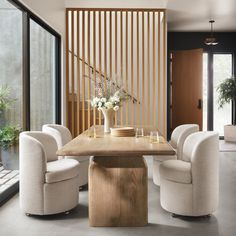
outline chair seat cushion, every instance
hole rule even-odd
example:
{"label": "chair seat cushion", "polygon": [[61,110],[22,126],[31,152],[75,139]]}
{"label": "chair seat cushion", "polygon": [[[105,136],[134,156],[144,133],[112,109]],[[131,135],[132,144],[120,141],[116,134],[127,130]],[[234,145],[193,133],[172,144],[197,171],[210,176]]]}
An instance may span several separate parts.
{"label": "chair seat cushion", "polygon": [[79,174],[79,162],[75,160],[71,159],[63,159],[59,160],[50,162],[47,163],[47,169],[45,179],[47,184],[48,183],[53,183],[62,181],[74,178],[76,176]]}
{"label": "chair seat cushion", "polygon": [[175,182],[177,182],[189,184],[192,182],[191,171],[191,163],[179,160],[169,160],[162,162],[160,165],[160,172],[161,178],[162,178]]}
{"label": "chair seat cushion", "polygon": [[79,161],[79,162],[88,161],[90,160],[90,156],[65,156],[66,159],[73,159]]}

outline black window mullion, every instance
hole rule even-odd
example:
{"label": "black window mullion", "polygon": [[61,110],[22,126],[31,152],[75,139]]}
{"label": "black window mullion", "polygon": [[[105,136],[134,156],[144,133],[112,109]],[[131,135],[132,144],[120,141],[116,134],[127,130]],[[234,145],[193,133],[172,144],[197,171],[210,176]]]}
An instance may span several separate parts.
{"label": "black window mullion", "polygon": [[56,111],[55,121],[57,124],[61,124],[61,65],[61,39],[56,37],[55,48],[55,64],[56,64],[55,68],[56,72],[55,70],[56,79],[55,83],[56,87],[55,99]]}
{"label": "black window mullion", "polygon": [[23,12],[23,60],[23,129],[26,130],[30,130],[30,21],[29,16],[27,12]]}

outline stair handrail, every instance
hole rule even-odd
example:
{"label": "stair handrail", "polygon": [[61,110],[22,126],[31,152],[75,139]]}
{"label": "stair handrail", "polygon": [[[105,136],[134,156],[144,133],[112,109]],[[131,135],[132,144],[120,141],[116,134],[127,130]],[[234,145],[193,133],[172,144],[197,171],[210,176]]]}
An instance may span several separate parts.
{"label": "stair handrail", "polygon": [[[99,74],[108,81],[110,82],[112,80],[107,76],[105,76],[103,72],[101,72],[95,68],[87,62],[81,58],[79,56],[79,60],[81,61],[92,70],[92,73],[96,72],[96,74]],[[119,90],[122,89],[122,92],[126,94],[132,101],[133,103],[137,103],[140,104],[140,101],[136,100],[138,99],[132,95],[124,89],[120,88],[122,87],[120,86],[114,82],[112,82],[112,85],[116,87],[115,88]],[[86,77],[88,78],[93,80],[93,79],[86,75],[84,75],[85,79]],[[77,54],[74,53],[74,56],[78,58]],[[69,53],[71,53],[73,52],[69,50]]]}

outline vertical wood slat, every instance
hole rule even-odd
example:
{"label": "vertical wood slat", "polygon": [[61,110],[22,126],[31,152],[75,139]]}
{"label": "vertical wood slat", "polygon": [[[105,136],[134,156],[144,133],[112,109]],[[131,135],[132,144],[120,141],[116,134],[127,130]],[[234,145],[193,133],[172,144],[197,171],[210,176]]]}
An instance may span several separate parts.
{"label": "vertical wood slat", "polygon": [[[117,23],[118,23],[117,20],[117,11],[115,11],[115,80],[117,83],[117,50],[118,52],[117,47],[117,32],[118,34]],[[115,114],[115,125],[117,125],[118,121],[117,123],[118,118],[117,111]]]}
{"label": "vertical wood slat", "polygon": [[80,11],[77,11],[77,136],[80,132],[80,78],[81,80],[80,75],[80,33],[79,35],[80,29]]}
{"label": "vertical wood slat", "polygon": [[[129,80],[128,75],[128,13],[126,10],[126,31],[125,35],[126,39],[126,52],[125,59],[126,57],[125,62],[126,73],[125,84],[125,90],[128,91],[129,91],[128,88],[128,78]],[[126,115],[125,124],[128,125],[128,102],[125,103],[126,109]]]}
{"label": "vertical wood slat", "polygon": [[[91,96],[91,84],[90,75],[91,77],[90,70],[90,63],[91,65],[90,58],[90,11],[88,11],[88,14],[87,35],[88,33],[87,38],[87,47],[88,53],[87,51],[88,56],[87,54],[88,60],[88,78],[89,76],[88,83],[88,98],[92,97]],[[88,128],[91,126],[90,122],[91,118],[90,107],[90,102],[88,102],[88,125],[87,129]]]}
{"label": "vertical wood slat", "polygon": [[105,92],[107,89],[107,13],[108,12],[104,11],[104,41],[103,39],[104,43],[104,76]]}
{"label": "vertical wood slat", "polygon": [[[94,98],[96,95],[96,71],[95,73],[96,67],[96,11],[93,11],[93,69],[94,67],[93,72],[94,88]],[[96,108],[93,108],[93,124],[96,125]]]}
{"label": "vertical wood slat", "polygon": [[[139,92],[140,87],[139,89],[140,78],[139,63],[139,11],[137,11],[137,50],[136,48],[137,52],[137,66],[136,64],[137,70],[137,100],[140,101],[140,95],[139,97],[140,91]],[[137,104],[137,124],[139,125],[141,124],[140,117],[140,104]]]}
{"label": "vertical wood slat", "polygon": [[157,52],[158,56],[158,68],[157,66],[158,70],[158,106],[157,110],[158,118],[157,127],[160,129],[161,112],[160,106],[161,106],[160,100],[161,98],[161,87],[160,89],[161,83],[160,84],[161,80],[161,75],[160,71],[161,67],[160,59],[161,57],[161,53],[160,49],[161,45],[160,40],[161,40],[160,33],[160,12],[158,12],[158,54]]}
{"label": "vertical wood slat", "polygon": [[110,67],[109,72],[110,79],[112,79],[112,11],[109,11],[109,44],[110,42],[109,48],[110,46],[109,50],[110,54],[109,55],[109,63]]}
{"label": "vertical wood slat", "polygon": [[156,121],[155,123],[156,117],[156,94],[155,90],[156,82],[155,84],[156,80],[156,52],[155,35],[156,31],[155,30],[155,22],[156,24],[155,16],[155,12],[153,12],[153,103],[152,101],[153,107],[153,123],[152,123],[155,128],[156,126]]}
{"label": "vertical wood slat", "polygon": [[70,71],[69,64],[69,12],[70,11],[66,10],[66,123],[68,128],[69,126],[69,118],[70,120],[69,113],[69,84],[70,86],[69,79],[69,69]]}
{"label": "vertical wood slat", "polygon": [[144,49],[145,45],[145,41],[144,41],[145,39],[144,34],[145,36],[144,25],[144,11],[142,11],[142,126],[144,126],[145,122],[144,117],[145,119],[145,87],[144,83],[145,69],[145,53],[144,55],[145,51]]}
{"label": "vertical wood slat", "polygon": [[163,66],[163,81],[164,85],[163,92],[163,110],[164,118],[163,116],[164,126],[164,132],[163,134],[166,139],[167,131],[167,80],[166,71],[167,69],[166,62],[167,64],[166,59],[167,59],[166,56],[166,12],[164,12],[163,15],[163,52],[164,50],[163,57],[163,61],[164,59]]}
{"label": "vertical wood slat", "polygon": [[[99,16],[98,14],[99,20],[99,27],[98,31],[99,29],[98,35],[99,33],[98,37],[99,35],[99,81],[100,79],[99,83],[100,82],[102,81],[101,68],[101,11],[98,12]],[[101,111],[99,111],[99,125],[101,125]]]}
{"label": "vertical wood slat", "polygon": [[75,115],[75,110],[74,95],[75,97],[74,90],[74,82],[75,78],[74,71],[74,11],[71,11],[71,83],[72,81],[71,86],[71,102],[72,110],[71,108],[72,118],[71,116],[72,123],[71,128],[72,133],[72,137],[76,136],[75,135],[75,119],[74,121]]}
{"label": "vertical wood slat", "polygon": [[150,124],[151,119],[149,118],[151,118],[150,109],[150,99],[151,101],[149,94],[150,96],[150,14],[148,11],[147,16],[147,81],[148,79],[147,84],[147,97],[146,95],[147,99],[147,124]]}
{"label": "vertical wood slat", "polygon": [[[134,70],[133,65],[134,67],[133,58],[133,39],[134,41],[133,36],[133,23],[134,25],[133,16],[134,12],[131,12],[131,96],[134,96],[134,80],[133,82],[134,78]],[[131,106],[131,124],[134,125],[134,104],[132,99]]]}
{"label": "vertical wood slat", "polygon": [[82,130],[84,133],[85,129],[85,46],[84,48],[85,42],[85,13],[86,12],[82,11]]}
{"label": "vertical wood slat", "polygon": [[[120,74],[121,72],[120,78],[122,85],[123,83],[123,11],[120,11]],[[122,127],[123,123],[123,107],[121,107],[120,112],[120,124]]]}

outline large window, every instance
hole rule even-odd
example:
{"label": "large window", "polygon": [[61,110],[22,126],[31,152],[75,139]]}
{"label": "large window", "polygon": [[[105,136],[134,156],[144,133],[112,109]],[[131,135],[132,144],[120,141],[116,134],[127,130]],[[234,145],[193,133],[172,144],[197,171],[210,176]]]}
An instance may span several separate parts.
{"label": "large window", "polygon": [[0,86],[8,86],[10,92],[10,96],[15,100],[10,107],[1,118],[1,123],[18,124],[25,130],[41,130],[41,126],[46,123],[60,123],[60,35],[49,26],[36,16],[17,0],[0,0]]}
{"label": "large window", "polygon": [[0,118],[1,126],[2,127],[8,124],[15,125],[13,124],[18,124],[22,126],[23,121],[22,118],[22,76],[23,72],[22,51],[23,53],[22,44],[22,12],[15,7],[6,0],[0,0],[0,65],[0,84],[1,88],[8,87],[9,91],[9,98],[16,100],[6,109],[1,110],[0,114]]}
{"label": "large window", "polygon": [[0,130],[0,137],[1,141],[0,150],[0,203],[6,199],[11,193],[17,189],[19,170],[19,144],[14,142],[9,145],[7,143],[14,138],[18,138],[20,130],[41,130],[44,123],[60,123],[60,35],[40,19],[36,16],[17,0],[0,0]]}
{"label": "large window", "polygon": [[54,123],[56,118],[55,111],[55,87],[56,82],[55,65],[55,48],[56,38],[41,26],[34,21],[30,19],[30,109],[31,113],[30,118],[30,124],[31,130],[40,130],[43,124],[48,123]]}
{"label": "large window", "polygon": [[4,140],[10,140],[10,138],[19,136],[19,130],[41,130],[42,125],[46,123],[60,123],[60,35],[29,10],[17,0],[0,0],[0,137],[1,141],[0,150],[0,202],[4,200],[2,196],[7,197],[8,193],[12,193],[13,189],[17,189],[16,184],[18,183],[19,155],[19,145],[14,143],[8,146],[4,146]]}

